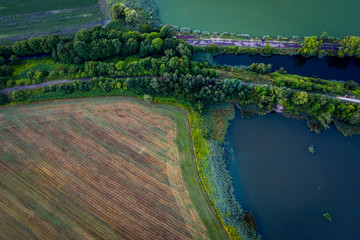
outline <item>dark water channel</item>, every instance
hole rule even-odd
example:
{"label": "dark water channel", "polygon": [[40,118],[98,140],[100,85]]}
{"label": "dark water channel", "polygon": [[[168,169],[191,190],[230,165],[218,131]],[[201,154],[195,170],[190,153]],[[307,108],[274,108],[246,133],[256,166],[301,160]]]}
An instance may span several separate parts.
{"label": "dark water channel", "polygon": [[[309,131],[304,121],[287,119],[279,114],[272,114],[265,116],[259,116],[248,119],[241,119],[239,111],[236,111],[236,119],[232,121],[229,129],[228,138],[231,142],[236,159],[229,163],[229,169],[234,181],[235,193],[236,197],[244,209],[250,210],[254,214],[262,239],[301,240],[336,240],[340,239],[353,240],[360,240],[360,136],[352,137],[344,137],[333,127],[318,135]],[[316,153],[311,155],[307,149],[313,143],[315,147]],[[322,214],[329,212],[332,217],[331,223]]]}
{"label": "dark water channel", "polygon": [[288,56],[274,55],[270,57],[263,57],[259,55],[251,56],[247,54],[240,55],[230,54],[225,54],[214,57],[215,62],[222,65],[243,65],[247,66],[253,63],[260,63],[271,64],[273,71],[277,70],[282,66],[288,73],[311,77],[314,76],[324,79],[333,80],[341,80],[346,81],[351,79],[360,83],[360,59],[352,58],[348,58],[340,59],[336,57],[323,57],[321,60],[316,57],[307,59],[299,56]]}

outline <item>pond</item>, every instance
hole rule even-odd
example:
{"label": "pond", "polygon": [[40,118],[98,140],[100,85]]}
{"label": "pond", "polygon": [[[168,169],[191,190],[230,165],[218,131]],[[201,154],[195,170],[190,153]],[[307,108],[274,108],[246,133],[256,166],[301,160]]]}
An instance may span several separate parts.
{"label": "pond", "polygon": [[[239,111],[236,111],[236,119],[232,121],[229,129],[228,138],[233,148],[236,159],[229,163],[229,169],[234,181],[235,193],[237,199],[243,207],[254,214],[262,239],[281,239],[302,240],[337,239],[356,240],[360,239],[359,217],[360,213],[360,136],[350,137],[344,137],[333,127],[318,135],[309,131],[304,121],[287,119],[280,114],[270,114],[266,116],[259,116],[248,119],[241,119]],[[315,148],[316,154],[310,154],[308,148],[312,143]],[[329,213],[332,217],[332,222],[326,219],[322,214]]]}
{"label": "pond", "polygon": [[154,0],[159,10],[160,17],[163,23],[188,27],[202,31],[221,32],[247,33],[253,36],[262,36],[268,34],[274,36],[281,35],[290,37],[294,35],[304,36],[315,35],[319,36],[323,31],[327,31],[330,36],[341,37],[348,35],[360,35],[360,29],[356,23],[360,23],[360,1],[348,0],[336,1],[338,0],[301,0],[303,1],[291,0],[287,1],[281,0],[274,0],[270,1],[266,0],[225,0],[221,1],[215,0],[183,0],[179,1],[173,0]]}
{"label": "pond", "polygon": [[331,80],[341,80],[346,81],[351,79],[360,83],[360,59],[352,58],[346,58],[340,59],[336,57],[324,57],[321,59],[316,58],[318,57],[308,58],[309,59],[299,56],[290,56],[274,55],[270,57],[263,57],[259,55],[251,56],[247,54],[238,55],[232,54],[225,54],[214,57],[215,63],[222,65],[243,65],[247,66],[253,63],[260,63],[271,64],[273,72],[283,66],[288,73],[311,77],[314,76],[324,79]]}

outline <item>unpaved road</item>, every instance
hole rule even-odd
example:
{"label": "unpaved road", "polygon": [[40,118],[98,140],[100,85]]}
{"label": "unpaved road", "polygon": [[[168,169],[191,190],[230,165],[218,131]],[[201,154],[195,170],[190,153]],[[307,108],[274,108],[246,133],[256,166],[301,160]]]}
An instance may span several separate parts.
{"label": "unpaved road", "polygon": [[[0,93],[10,93],[16,90],[33,89],[53,85],[64,83],[67,83],[75,81],[88,81],[92,79],[93,78],[84,78],[82,79],[69,79],[55,80],[42,83],[38,84],[29,85],[13,87],[11,88],[7,88],[0,90]],[[316,94],[325,96],[332,99],[337,99],[344,102],[350,102],[358,104],[360,104],[360,100],[358,99],[348,98],[337,96],[326,94],[322,94],[310,92],[307,92],[309,94]],[[246,86],[252,85],[255,86],[261,86],[268,85],[270,84],[265,84],[241,81],[242,84]],[[138,76],[134,77],[116,77],[119,78],[132,78],[151,77],[149,76]],[[296,89],[291,89],[292,91],[301,92],[306,92],[304,91]],[[221,81],[220,79],[217,80]]]}
{"label": "unpaved road", "polygon": [[[274,41],[269,42],[255,41],[239,41],[235,40],[215,39],[205,39],[197,40],[183,39],[189,44],[191,44],[195,46],[206,46],[210,45],[215,44],[219,46],[235,46],[240,47],[238,46],[245,47],[265,47],[268,43],[271,47],[280,48],[297,49],[301,47],[301,43],[284,42]],[[338,50],[339,46],[340,45],[335,45],[325,44],[319,49],[326,50]]]}

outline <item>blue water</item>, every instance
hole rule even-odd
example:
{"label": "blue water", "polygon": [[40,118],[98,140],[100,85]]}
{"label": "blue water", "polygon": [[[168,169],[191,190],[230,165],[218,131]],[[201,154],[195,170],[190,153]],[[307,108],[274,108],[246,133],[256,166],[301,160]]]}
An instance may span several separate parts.
{"label": "blue water", "polygon": [[[360,240],[360,136],[352,137],[344,137],[333,127],[318,135],[309,131],[304,121],[287,119],[279,114],[272,114],[265,116],[259,116],[248,119],[242,119],[238,110],[235,119],[231,123],[228,134],[236,159],[229,164],[229,169],[234,181],[235,193],[236,197],[245,210],[250,210],[254,215],[258,226],[258,230],[264,240],[323,240]],[[311,155],[306,148],[311,144],[315,145],[316,153]],[[330,222],[321,215],[328,211],[334,220]]]}
{"label": "blue water", "polygon": [[311,77],[314,76],[324,79],[331,80],[341,80],[346,81],[351,79],[360,83],[360,59],[352,58],[345,58],[341,59],[336,57],[323,57],[321,60],[316,57],[307,59],[299,56],[290,56],[274,55],[270,57],[263,57],[259,55],[251,56],[247,54],[238,55],[232,54],[225,54],[214,57],[215,62],[222,65],[226,64],[229,65],[250,65],[253,63],[260,63],[271,64],[273,71],[277,70],[282,66],[288,73]]}

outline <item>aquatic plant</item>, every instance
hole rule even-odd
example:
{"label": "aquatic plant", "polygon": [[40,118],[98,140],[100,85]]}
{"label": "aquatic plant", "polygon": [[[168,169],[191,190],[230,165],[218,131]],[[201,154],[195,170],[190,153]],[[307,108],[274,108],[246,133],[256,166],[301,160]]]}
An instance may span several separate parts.
{"label": "aquatic plant", "polygon": [[227,168],[226,159],[234,159],[234,155],[229,151],[231,147],[229,142],[225,142],[222,147],[217,141],[211,140],[209,144],[211,148],[211,154],[209,158],[211,170],[210,168],[207,172],[211,172],[211,182],[213,183],[215,191],[213,191],[211,196],[217,208],[220,212],[222,219],[227,226],[234,226],[243,239],[258,239],[259,237],[256,233],[255,222],[251,214],[245,212],[236,199],[234,193],[233,181]]}
{"label": "aquatic plant", "polygon": [[315,149],[315,148],[313,144],[311,144],[308,148],[309,153],[314,154],[316,152]]}
{"label": "aquatic plant", "polygon": [[328,213],[324,213],[323,216],[325,218],[330,222],[332,222],[332,216]]}

